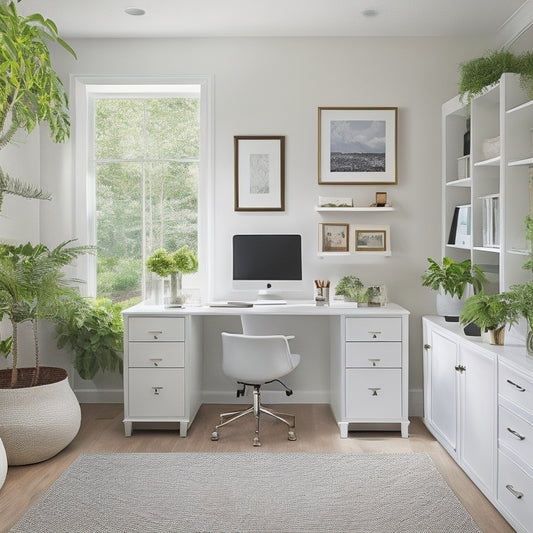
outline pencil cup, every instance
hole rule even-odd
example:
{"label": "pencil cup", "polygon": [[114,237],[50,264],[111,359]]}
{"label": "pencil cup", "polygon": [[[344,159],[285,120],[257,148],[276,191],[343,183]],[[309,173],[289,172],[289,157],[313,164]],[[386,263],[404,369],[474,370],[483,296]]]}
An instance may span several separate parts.
{"label": "pencil cup", "polygon": [[322,306],[329,305],[329,287],[321,287],[319,288],[315,288],[314,292],[315,298],[315,302],[317,306]]}

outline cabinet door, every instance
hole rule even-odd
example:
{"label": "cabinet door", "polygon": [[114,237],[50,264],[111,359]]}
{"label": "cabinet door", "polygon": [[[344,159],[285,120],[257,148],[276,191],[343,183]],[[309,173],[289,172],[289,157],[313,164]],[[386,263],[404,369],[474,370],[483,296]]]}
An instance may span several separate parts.
{"label": "cabinet door", "polygon": [[438,431],[451,449],[457,451],[457,374],[455,367],[457,363],[458,349],[457,344],[433,329],[429,329],[428,339],[430,347],[428,351],[430,390],[430,407],[429,420]]}
{"label": "cabinet door", "polygon": [[493,494],[495,481],[496,447],[496,416],[497,402],[496,379],[496,358],[494,354],[487,351],[477,349],[470,345],[465,344],[460,346],[460,358],[461,364],[465,369],[461,376],[462,405],[461,410],[461,463],[463,467],[478,485],[482,483],[489,492]]}

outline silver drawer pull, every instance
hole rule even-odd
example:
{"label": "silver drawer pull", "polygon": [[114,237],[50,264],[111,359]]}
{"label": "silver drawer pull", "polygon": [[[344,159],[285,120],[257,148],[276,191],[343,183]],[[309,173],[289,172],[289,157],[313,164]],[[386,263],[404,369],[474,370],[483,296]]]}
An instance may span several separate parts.
{"label": "silver drawer pull", "polygon": [[368,332],[371,336],[372,334],[372,338],[378,338],[376,337],[382,333],[383,332],[379,331],[370,331]]}
{"label": "silver drawer pull", "polygon": [[381,390],[381,388],[368,388],[368,390],[372,391],[372,396],[378,396],[378,392],[376,392]]}
{"label": "silver drawer pull", "polygon": [[371,363],[373,367],[376,367],[377,365],[377,363],[379,363],[381,359],[377,358],[370,359],[369,357],[369,362]]}
{"label": "silver drawer pull", "polygon": [[507,426],[507,431],[509,432],[513,435],[518,439],[521,440],[519,441],[525,440],[526,437],[522,435],[516,431],[508,427]]}
{"label": "silver drawer pull", "polygon": [[162,360],[162,358],[150,358],[149,360],[153,363],[155,367],[158,367]]}
{"label": "silver drawer pull", "polygon": [[152,337],[156,340],[158,339],[158,335],[161,335],[163,332],[159,330],[151,330],[147,332],[152,335],[154,336]]}
{"label": "silver drawer pull", "polygon": [[152,388],[154,391],[154,395],[159,395],[159,391],[164,388],[160,386],[153,386]]}
{"label": "silver drawer pull", "polygon": [[517,499],[521,499],[523,497],[523,493],[516,490],[514,488],[512,485],[508,484],[509,485],[506,485],[507,490],[513,494]]}
{"label": "silver drawer pull", "polygon": [[521,392],[525,392],[526,390],[526,389],[517,384],[512,381],[508,379],[507,378],[506,382],[513,386]]}

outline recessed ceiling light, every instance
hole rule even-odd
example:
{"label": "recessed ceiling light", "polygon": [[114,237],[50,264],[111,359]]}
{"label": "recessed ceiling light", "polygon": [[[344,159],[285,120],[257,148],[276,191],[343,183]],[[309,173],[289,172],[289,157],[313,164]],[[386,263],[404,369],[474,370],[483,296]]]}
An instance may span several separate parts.
{"label": "recessed ceiling light", "polygon": [[378,15],[378,11],[374,9],[367,9],[363,11],[362,12],[363,16],[367,17],[368,18],[376,17]]}
{"label": "recessed ceiling light", "polygon": [[124,11],[126,12],[124,13],[134,16],[141,16],[145,14],[146,12],[144,9],[136,7],[127,7]]}

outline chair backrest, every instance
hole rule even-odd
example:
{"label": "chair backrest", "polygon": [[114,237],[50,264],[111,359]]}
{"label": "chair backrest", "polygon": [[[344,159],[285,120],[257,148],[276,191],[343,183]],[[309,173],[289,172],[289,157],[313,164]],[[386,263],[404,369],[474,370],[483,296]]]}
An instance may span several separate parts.
{"label": "chair backrest", "polygon": [[222,333],[223,359],[223,370],[226,375],[236,380],[254,384],[260,384],[287,375],[297,366],[297,362],[291,355],[286,337],[282,335],[254,336],[226,333]]}

